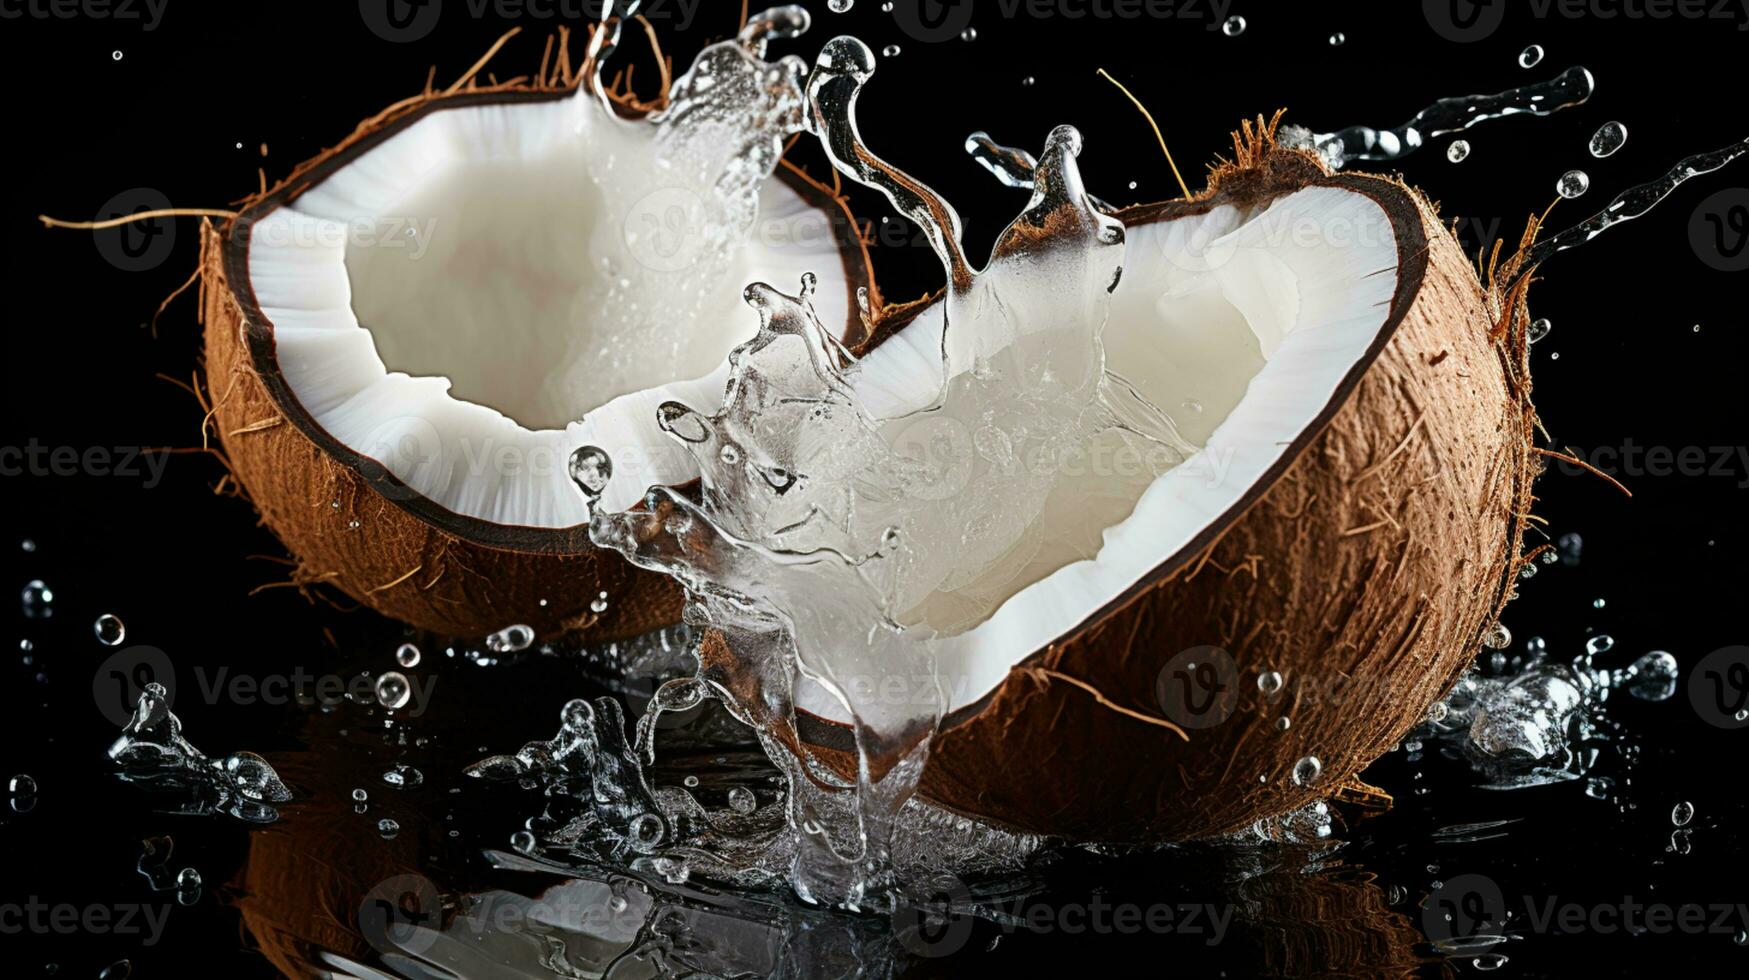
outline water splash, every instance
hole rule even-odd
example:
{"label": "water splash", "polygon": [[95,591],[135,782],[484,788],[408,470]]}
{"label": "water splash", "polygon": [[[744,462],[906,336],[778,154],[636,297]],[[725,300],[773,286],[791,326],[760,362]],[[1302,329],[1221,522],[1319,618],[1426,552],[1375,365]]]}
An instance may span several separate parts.
{"label": "water splash", "polygon": [[1595,90],[1595,78],[1583,67],[1572,67],[1552,79],[1490,95],[1475,95],[1442,99],[1425,108],[1403,124],[1388,130],[1356,125],[1330,133],[1315,133],[1302,127],[1283,127],[1283,141],[1316,149],[1334,170],[1354,161],[1392,161],[1401,159],[1421,148],[1428,140],[1467,129],[1485,121],[1520,115],[1545,116],[1586,102]]}
{"label": "water splash", "polygon": [[[708,416],[675,401],[660,406],[659,425],[693,454],[703,477],[696,498],[664,486],[650,489],[640,510],[592,514],[591,540],[686,585],[688,622],[726,637],[727,652],[697,647],[698,675],[662,687],[640,726],[640,753],[598,748],[612,735],[597,730],[579,758],[614,764],[606,783],[630,786],[632,799],[603,817],[634,850],[645,846],[638,823],[660,818],[672,836],[676,819],[698,826],[698,813],[681,803],[663,808],[632,770],[653,758],[654,719],[712,696],[755,731],[786,777],[784,846],[794,849],[789,879],[802,897],[855,908],[879,903],[892,878],[897,825],[905,813],[928,813],[913,796],[948,699],[934,660],[943,624],[932,620],[931,597],[974,583],[995,564],[1010,562],[1043,507],[1058,474],[1016,465],[1012,453],[1023,437],[1061,451],[1107,431],[1165,449],[1158,472],[1195,452],[1166,416],[1105,367],[1099,336],[1122,265],[1124,230],[1085,193],[1075,161],[1082,140],[1070,126],[1053,130],[1039,159],[1025,158],[1033,191],[1027,208],[999,237],[986,266],[978,270],[964,255],[958,214],[939,194],[875,155],[857,131],[855,100],[875,69],[872,51],[851,37],[826,44],[807,82],[807,129],[819,138],[835,169],[884,195],[897,211],[917,224],[942,263],[948,286],[938,323],[936,370],[876,415],[858,394],[862,366],[820,323],[812,308],[813,277],[794,296],[757,282],[744,292],[760,323],[753,338],[732,352],[723,408]],[[849,717],[857,765],[850,786],[798,749],[794,699],[801,678],[825,691]],[[904,433],[918,420],[977,433],[958,454],[983,463],[968,485],[941,493],[942,465],[903,451]],[[488,759],[479,772],[521,778],[551,745],[525,760]],[[871,680],[915,678],[903,698]]]}
{"label": "water splash", "polygon": [[1680,161],[1660,178],[1622,191],[1603,209],[1577,225],[1537,242],[1526,251],[1520,267],[1519,278],[1551,257],[1588,242],[1612,227],[1644,215],[1690,178],[1718,170],[1749,152],[1749,137],[1719,149],[1690,156]]}
{"label": "water splash", "polygon": [[124,781],[180,792],[187,798],[179,812],[203,814],[222,812],[250,823],[269,823],[279,818],[274,804],[292,800],[292,795],[271,765],[255,752],[239,751],[220,759],[210,759],[183,736],[181,720],[170,710],[167,690],[158,683],[147,684],[120,736],[109,746],[108,756],[121,766]]}

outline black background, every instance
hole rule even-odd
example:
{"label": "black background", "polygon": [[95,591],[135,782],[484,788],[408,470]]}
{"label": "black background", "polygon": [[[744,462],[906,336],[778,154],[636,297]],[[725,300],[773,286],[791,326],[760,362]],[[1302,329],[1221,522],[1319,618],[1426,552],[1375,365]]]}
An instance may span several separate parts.
{"label": "black background", "polygon": [[[1235,2],[1248,30],[1228,38],[1207,3],[1176,5],[1187,17],[1070,19],[1061,12],[1111,4],[1052,3],[1045,18],[995,2],[964,3],[978,38],[933,40],[868,0],[837,16],[821,0],[812,33],[775,49],[809,56],[835,32],[903,49],[883,62],[861,100],[862,131],[877,151],[942,191],[965,216],[970,252],[980,255],[1024,198],[999,186],[959,150],[971,130],[1036,150],[1053,124],[1075,123],[1087,139],[1081,162],[1093,192],[1122,204],[1177,194],[1145,122],[1094,69],[1106,67],[1151,108],[1192,185],[1241,117],[1288,107],[1287,120],[1319,129],[1397,123],[1437,97],[1505,89],[1583,63],[1599,80],[1590,104],[1544,119],[1508,119],[1469,131],[1470,158],[1449,164],[1443,138],[1397,168],[1443,207],[1470,252],[1548,206],[1563,170],[1585,168],[1593,191],[1556,208],[1550,224],[1564,228],[1688,154],[1749,136],[1741,73],[1749,47],[1749,9],[1697,6],[1729,17],[1627,17],[1633,3],[1482,5],[1486,37],[1454,41],[1448,5]],[[159,265],[131,272],[108,263],[91,232],[42,229],[36,214],[83,220],[129,188],[154,188],[177,207],[223,207],[346,135],[357,121],[420,89],[431,64],[440,83],[461,73],[509,26],[524,28],[491,63],[500,78],[532,69],[556,20],[538,3],[474,17],[467,3],[447,2],[429,35],[399,44],[374,33],[357,2],[168,3],[161,23],[30,14],[0,21],[0,51],[12,77],[0,198],[8,336],[1,446],[188,447],[199,445],[201,413],[191,396],[156,375],[188,379],[201,354],[191,295],[170,305],[154,336],[145,323],[195,266],[196,222],[155,225],[175,242]],[[196,966],[232,976],[272,972],[240,933],[224,883],[244,862],[249,834],[226,823],[156,817],[134,791],[107,781],[101,752],[114,730],[92,706],[90,675],[101,655],[87,625],[99,611],[120,614],[134,639],[170,650],[180,664],[275,663],[338,671],[364,655],[380,669],[400,630],[366,613],[345,614],[286,589],[251,590],[279,579],[278,546],[243,502],[211,494],[222,469],[195,453],[173,457],[157,486],[146,475],[0,476],[0,585],[45,578],[59,594],[53,620],[6,619],[36,646],[29,666],[9,652],[0,666],[0,771],[31,773],[43,789],[37,809],[0,824],[0,901],[145,901],[133,864],[142,834],[176,832],[181,863],[200,864],[210,892],[195,908],[175,910],[166,941],[145,951],[121,937],[0,936],[4,973],[86,976],[123,955],[150,977]],[[1584,561],[1543,572],[1505,619],[1515,632],[1574,648],[1591,629],[1613,634],[1628,655],[1668,648],[1687,670],[1713,649],[1749,640],[1743,621],[1745,458],[1745,276],[1690,235],[1700,207],[1730,187],[1749,200],[1749,160],[1680,189],[1660,210],[1548,265],[1531,305],[1554,329],[1533,351],[1538,406],[1557,447],[1702,447],[1731,453],[1725,473],[1619,472],[1631,499],[1595,477],[1555,470],[1538,487],[1550,532],[1584,535]],[[1630,813],[1584,799],[1574,785],[1509,797],[1467,791],[1454,768],[1446,795],[1406,804],[1393,829],[1350,849],[1356,865],[1426,893],[1427,827],[1506,814],[1526,821],[1480,862],[1522,890],[1598,902],[1630,895],[1711,902],[1745,900],[1741,731],[1708,726],[1681,696],[1661,706],[1626,706],[1622,720],[1645,746]],[[1749,954],[1725,936],[1584,936],[1509,942],[1507,972],[1636,974],[1671,957],[1741,965]],[[302,749],[297,708],[214,704],[181,711],[193,739],[209,751]],[[655,23],[678,64],[737,25],[739,4],[705,0],[684,30],[671,2]],[[889,298],[905,298],[937,284],[927,249],[888,245],[874,256]],[[994,968],[1101,947],[1023,936],[963,965]],[[521,718],[548,718],[579,689],[498,684]],[[1690,798],[1702,816],[1693,855],[1664,855],[1670,805]],[[1604,161],[1584,152],[1589,134],[1612,118],[1628,125],[1626,148]],[[1148,865],[1115,863],[1094,874],[1098,886],[1147,893]],[[548,733],[545,722],[477,737],[499,750]],[[1371,778],[1406,797],[1409,767],[1386,759]],[[1234,949],[1183,970],[1252,969]],[[1517,53],[1532,42],[1549,51],[1536,69],[1519,68]],[[494,684],[449,692],[483,705]],[[1178,956],[1126,937],[1136,955]],[[358,846],[380,844],[360,823]],[[321,757],[352,751],[339,739]]]}

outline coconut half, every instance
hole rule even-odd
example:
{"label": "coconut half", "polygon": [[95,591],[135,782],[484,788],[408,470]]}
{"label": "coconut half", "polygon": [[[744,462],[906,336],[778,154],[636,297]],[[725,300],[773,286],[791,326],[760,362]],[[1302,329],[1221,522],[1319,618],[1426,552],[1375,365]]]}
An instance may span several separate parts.
{"label": "coconut half", "polygon": [[671,398],[709,405],[722,396],[726,355],[744,330],[741,286],[752,280],[792,281],[806,271],[818,274],[821,318],[860,336],[855,290],[868,282],[863,252],[837,198],[781,165],[757,190],[757,217],[736,211],[709,179],[717,171],[669,164],[658,125],[613,114],[590,91],[520,85],[426,98],[371,123],[210,233],[204,266],[207,357],[218,430],[238,480],[298,562],[295,582],[330,584],[370,607],[417,626],[454,635],[478,635],[522,622],[544,634],[585,627],[595,639],[631,635],[675,620],[679,592],[588,544],[586,508],[566,468],[573,450],[587,443],[648,449],[615,451],[605,506],[630,507],[647,485],[685,482],[697,472],[655,425],[656,406]]}
{"label": "coconut half", "polygon": [[[1127,474],[1097,467],[1052,500],[1039,519],[1040,560],[969,596],[943,596],[913,619],[945,614],[960,630],[940,643],[939,664],[950,708],[929,755],[920,791],[939,804],[1019,829],[1083,840],[1178,840],[1228,832],[1334,795],[1413,726],[1460,675],[1511,593],[1535,471],[1522,307],[1487,290],[1429,203],[1399,180],[1329,172],[1313,154],[1275,146],[1268,127],[1236,142],[1239,162],[1216,169],[1208,190],[1188,200],[1125,209],[1126,261],[1103,336],[1109,367],[1174,416],[1201,452],[1160,476],[1131,479],[1129,497],[1109,493]],[[859,387],[877,410],[928,399],[930,372],[916,370],[940,348],[940,304],[890,318],[861,360]],[[848,713],[835,697],[805,679],[797,690],[800,736],[842,775],[856,772]],[[1084,536],[1093,509],[1096,538],[1087,559],[1051,545]]]}

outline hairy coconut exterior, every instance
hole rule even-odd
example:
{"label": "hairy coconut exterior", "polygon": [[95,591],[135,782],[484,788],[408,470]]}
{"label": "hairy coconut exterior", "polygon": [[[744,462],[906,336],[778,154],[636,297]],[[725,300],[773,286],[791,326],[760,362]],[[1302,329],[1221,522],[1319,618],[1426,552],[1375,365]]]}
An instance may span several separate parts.
{"label": "hairy coconut exterior", "polygon": [[[1332,174],[1310,153],[1274,147],[1267,129],[1238,144],[1239,160],[1216,170],[1207,191],[1191,200],[1134,208],[1119,216],[1130,225],[1195,215],[1225,203],[1255,208],[1287,192],[1322,183],[1368,194],[1390,217],[1399,243],[1398,287],[1383,330],[1318,420],[1299,435],[1268,474],[1194,542],[1072,632],[1020,661],[989,695],[945,719],[926,766],[920,792],[940,804],[1023,830],[1081,840],[1173,841],[1227,833],[1334,795],[1423,718],[1469,664],[1512,590],[1536,471],[1521,292],[1508,301],[1487,289],[1429,203],[1399,180],[1359,174]],[[1163,673],[1179,653],[1210,645],[1226,652],[1235,668],[1220,681],[1238,694],[1230,715],[1180,732],[1161,723]],[[847,728],[806,715],[801,734],[837,770],[854,773]],[[1290,777],[1298,759],[1318,758],[1322,772],[1303,786]],[[1281,673],[1285,686],[1271,698],[1255,682],[1267,670]]]}
{"label": "hairy coconut exterior", "polygon": [[[572,632],[594,641],[628,637],[679,621],[681,590],[667,577],[637,569],[614,552],[598,551],[588,540],[586,525],[557,529],[497,525],[453,513],[408,487],[377,463],[333,439],[302,407],[277,366],[272,326],[261,313],[248,280],[248,242],[253,223],[311,188],[364,152],[432,112],[463,105],[519,103],[572,97],[575,79],[554,74],[540,83],[512,83],[411,99],[362,124],[347,140],[295,169],[287,179],[245,202],[235,219],[203,231],[202,283],[208,386],[214,403],[212,419],[234,476],[296,562],[289,579],[300,586],[330,586],[386,616],[445,635],[478,636],[521,622],[544,636]],[[871,284],[866,253],[843,199],[786,162],[777,177],[828,214],[839,241],[852,311],[857,287]],[[604,613],[589,608],[603,591],[611,599]]]}

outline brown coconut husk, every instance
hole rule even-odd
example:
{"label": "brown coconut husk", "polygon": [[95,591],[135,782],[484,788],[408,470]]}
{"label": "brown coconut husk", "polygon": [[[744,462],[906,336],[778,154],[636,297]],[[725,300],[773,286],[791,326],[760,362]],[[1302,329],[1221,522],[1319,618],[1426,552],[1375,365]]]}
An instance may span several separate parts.
{"label": "brown coconut husk", "polygon": [[[593,641],[633,636],[679,620],[681,590],[668,578],[636,569],[618,555],[593,548],[584,525],[555,529],[497,525],[453,513],[418,494],[374,462],[332,439],[304,410],[278,370],[271,325],[261,313],[248,281],[247,247],[254,221],[297,198],[360,154],[432,112],[457,106],[569,98],[590,74],[587,62],[573,67],[568,30],[548,41],[537,75],[481,82],[480,71],[514,31],[504,37],[458,81],[438,91],[428,79],[423,93],[395,104],[362,124],[342,142],[298,166],[285,179],[243,200],[235,216],[202,226],[201,280],[209,417],[233,476],[295,560],[289,583],[305,590],[326,585],[385,615],[441,634],[477,636],[520,622],[544,636],[573,632]],[[834,218],[853,310],[857,286],[872,286],[865,248],[840,190],[811,179],[788,161],[777,176]],[[631,90],[629,70],[609,85],[608,97],[629,117],[662,108],[673,68],[657,50],[662,90],[653,98],[641,98]],[[612,597],[605,612],[590,610],[597,594]],[[846,324],[846,334],[861,334],[861,324]],[[647,22],[642,24],[654,48],[656,37]]]}
{"label": "brown coconut husk", "polygon": [[[1515,589],[1540,461],[1529,377],[1525,275],[1507,292],[1517,260],[1478,273],[1426,198],[1397,178],[1329,171],[1315,154],[1275,144],[1275,123],[1259,119],[1234,135],[1235,157],[1213,167],[1206,190],[1191,198],[1124,210],[1127,226],[1194,215],[1225,203],[1254,206],[1304,186],[1333,185],[1369,195],[1390,217],[1400,244],[1399,283],[1384,330],[1316,422],[1299,434],[1275,467],[1194,542],[1072,631],[1021,659],[992,693],[946,717],[931,750],[920,791],[938,804],[1026,831],[1082,840],[1184,840],[1232,832],[1356,785],[1355,774],[1398,742],[1456,682]],[[1204,645],[1225,648],[1237,664],[1238,706],[1223,723],[1186,732],[1162,718],[1155,692],[1159,673],[1175,653]],[[856,771],[847,727],[805,714],[801,734],[822,759],[847,776]],[[1307,755],[1322,761],[1321,777],[1302,787],[1289,778],[1296,761]],[[1283,673],[1287,687],[1272,701],[1252,682],[1268,669]],[[916,312],[914,304],[875,331],[877,344]],[[1293,720],[1286,733],[1273,726],[1282,714]]]}

